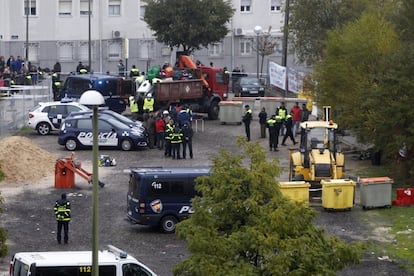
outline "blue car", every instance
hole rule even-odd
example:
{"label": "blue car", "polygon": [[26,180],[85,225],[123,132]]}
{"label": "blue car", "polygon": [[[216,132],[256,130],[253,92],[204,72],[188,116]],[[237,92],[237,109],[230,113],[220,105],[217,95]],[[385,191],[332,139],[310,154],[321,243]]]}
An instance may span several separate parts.
{"label": "blue car", "polygon": [[[99,128],[98,133],[98,139],[99,147],[106,147],[119,148],[125,151],[129,151],[135,149],[147,147],[148,143],[148,136],[145,128],[128,125],[112,116],[105,114],[98,114],[98,124]],[[92,147],[93,142],[92,116],[90,113],[68,116],[61,125],[58,138],[59,145],[63,145],[69,151],[73,151],[80,148],[85,148]]]}

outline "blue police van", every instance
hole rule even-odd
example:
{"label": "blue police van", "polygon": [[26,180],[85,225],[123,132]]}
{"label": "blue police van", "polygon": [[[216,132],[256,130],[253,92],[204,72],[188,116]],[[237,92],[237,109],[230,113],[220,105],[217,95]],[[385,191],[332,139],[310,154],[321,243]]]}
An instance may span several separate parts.
{"label": "blue police van", "polygon": [[122,77],[105,75],[99,74],[79,74],[75,75],[69,75],[64,82],[63,86],[60,90],[60,98],[68,97],[75,99],[79,99],[84,92],[88,90],[96,90],[101,93],[105,100],[105,104],[110,109],[118,113],[123,113],[126,109],[126,103],[122,96],[122,87],[123,79]]}
{"label": "blue police van", "polygon": [[144,168],[133,168],[130,172],[129,188],[127,196],[127,216],[130,221],[136,224],[155,226],[159,226],[164,233],[174,233],[177,223],[189,217],[192,212],[191,203],[191,199],[196,195],[195,186],[197,177],[210,175],[210,167],[146,167]]}

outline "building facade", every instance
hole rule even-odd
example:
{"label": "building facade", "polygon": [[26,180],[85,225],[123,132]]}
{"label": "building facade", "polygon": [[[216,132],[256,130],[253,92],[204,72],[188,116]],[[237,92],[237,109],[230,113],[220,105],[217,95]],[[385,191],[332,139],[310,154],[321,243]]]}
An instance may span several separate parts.
{"label": "building facade", "polygon": [[[88,65],[89,56],[91,50],[91,67],[94,72],[106,72],[117,73],[117,65],[121,58],[129,70],[133,64],[141,71],[146,71],[153,65],[174,62],[176,49],[172,51],[165,45],[158,43],[143,19],[145,11],[145,2],[140,0],[2,0],[3,5],[0,11],[0,54],[7,59],[10,55],[26,57],[34,65],[44,68],[52,68],[57,61],[61,62],[62,72],[69,72],[74,71],[79,61]],[[281,64],[282,56],[282,29],[284,22],[284,0],[231,0],[235,12],[228,26],[229,32],[221,42],[213,44],[206,48],[195,52],[192,57],[207,65],[211,63],[217,67],[233,68],[238,67],[247,73],[257,73],[257,56],[256,47],[257,38],[262,35],[267,35],[277,42],[274,53],[263,60],[263,73],[267,72],[267,61],[271,60]],[[255,26],[261,26],[262,32],[255,32]]]}

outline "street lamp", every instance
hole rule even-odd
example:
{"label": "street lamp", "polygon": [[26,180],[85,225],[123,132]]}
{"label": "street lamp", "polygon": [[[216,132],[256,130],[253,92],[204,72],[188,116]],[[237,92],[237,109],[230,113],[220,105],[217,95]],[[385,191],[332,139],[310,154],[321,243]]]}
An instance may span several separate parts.
{"label": "street lamp", "polygon": [[99,276],[98,254],[99,242],[99,234],[98,230],[99,226],[98,221],[99,216],[98,199],[98,186],[99,182],[98,171],[98,106],[102,105],[106,102],[101,93],[95,90],[88,90],[83,93],[78,102],[84,105],[93,107],[93,116],[92,120],[93,134],[93,156],[92,160],[93,166],[93,176],[92,183],[93,187],[92,214],[92,275]]}
{"label": "street lamp", "polygon": [[254,31],[257,37],[256,51],[257,53],[257,79],[259,79],[259,36],[262,32],[262,27],[260,26],[255,26]]}

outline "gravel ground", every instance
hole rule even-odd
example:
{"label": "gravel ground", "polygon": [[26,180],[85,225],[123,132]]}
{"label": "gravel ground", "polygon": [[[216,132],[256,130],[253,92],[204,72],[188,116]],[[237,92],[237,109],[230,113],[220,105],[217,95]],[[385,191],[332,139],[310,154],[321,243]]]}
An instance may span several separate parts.
{"label": "gravel ground", "polygon": [[[238,151],[235,142],[236,137],[244,134],[243,126],[235,124],[222,124],[218,121],[205,121],[205,129],[202,133],[200,121],[194,140],[194,160],[173,160],[164,158],[163,153],[157,149],[126,152],[115,150],[101,150],[99,154],[107,154],[117,159],[117,167],[100,167],[99,179],[107,185],[99,191],[100,210],[99,217],[100,228],[99,240],[101,249],[107,244],[112,244],[125,250],[143,262],[160,275],[172,275],[172,266],[189,255],[184,242],[171,235],[162,234],[159,230],[144,226],[132,225],[126,220],[126,195],[128,187],[128,175],[123,171],[131,167],[144,166],[194,166],[211,164],[211,158],[216,155],[219,149],[226,149],[234,152]],[[72,189],[55,189],[53,175],[37,183],[26,183],[2,185],[1,190],[5,203],[1,221],[8,231],[9,255],[1,260],[0,275],[7,275],[8,263],[13,253],[21,251],[86,250],[91,250],[91,231],[92,187],[80,177],[76,177],[76,186]],[[368,211],[363,211],[357,204],[349,212],[326,212],[317,204],[313,206],[319,213],[315,223],[325,228],[327,233],[336,235],[348,241],[359,240],[371,240],[377,243],[383,242],[386,237],[373,231],[386,225],[386,221],[380,221]],[[348,267],[337,274],[342,275],[413,275],[401,268],[396,262],[378,259],[383,257],[368,252],[359,265]],[[68,245],[58,245],[55,236],[56,224],[53,213],[53,205],[62,192],[67,192],[72,204],[73,219],[70,225],[70,240]],[[70,154],[57,144],[57,135],[42,137],[33,132],[27,135],[36,144],[46,150],[57,154],[58,158],[69,157]],[[91,171],[92,150],[81,150],[76,152],[75,158],[82,162],[82,167]],[[259,141],[264,148],[268,147],[267,140],[258,138],[259,134],[257,117],[258,107],[256,106],[252,128],[252,141]],[[278,152],[269,152],[269,157],[278,157],[283,168],[288,168],[288,148],[283,148]],[[354,161],[347,155],[348,174],[352,174],[352,170],[358,167],[370,165],[365,161]],[[287,169],[281,176],[281,181],[287,181]]]}

